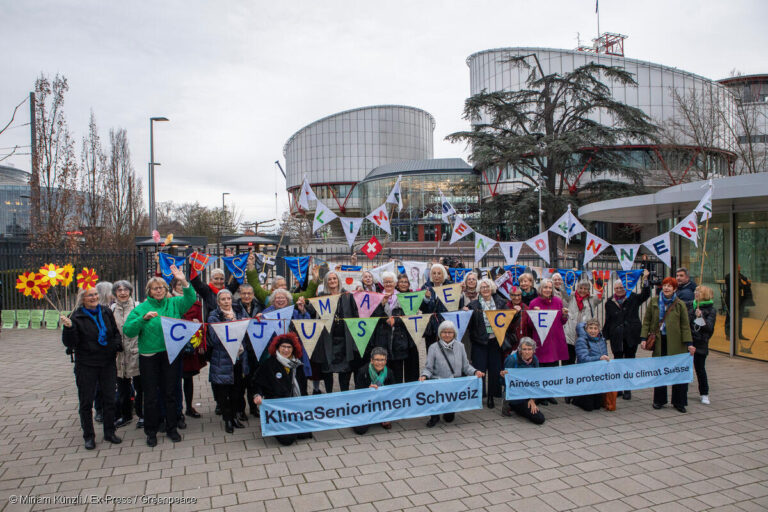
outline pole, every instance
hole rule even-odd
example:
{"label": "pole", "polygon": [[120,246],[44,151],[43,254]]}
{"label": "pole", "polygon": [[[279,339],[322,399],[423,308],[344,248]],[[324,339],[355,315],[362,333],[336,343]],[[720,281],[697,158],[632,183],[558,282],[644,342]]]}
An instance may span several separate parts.
{"label": "pole", "polygon": [[35,233],[39,225],[39,220],[38,216],[40,211],[39,178],[37,155],[36,116],[36,97],[34,92],[30,92],[29,98],[30,108],[30,139],[31,172],[30,187],[31,196],[30,213],[30,233]]}
{"label": "pole", "polygon": [[709,218],[707,218],[705,225],[705,233],[702,251],[702,256],[699,277],[699,285],[701,285],[703,281],[703,274],[704,262],[707,255],[706,250],[707,239]]}
{"label": "pole", "polygon": [[541,176],[539,176],[538,185],[538,189],[539,195],[538,200],[539,233],[543,232],[543,221],[542,198],[542,183]]}
{"label": "pole", "polygon": [[154,165],[153,138],[153,119],[150,117],[150,151],[149,174],[149,184],[148,188],[149,200],[149,210],[150,234],[157,229],[156,213],[155,206],[154,175]]}

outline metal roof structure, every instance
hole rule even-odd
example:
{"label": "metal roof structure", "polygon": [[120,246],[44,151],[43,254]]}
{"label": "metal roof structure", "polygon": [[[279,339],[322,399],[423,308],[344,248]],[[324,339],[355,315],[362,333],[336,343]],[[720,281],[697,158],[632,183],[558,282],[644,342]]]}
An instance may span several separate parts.
{"label": "metal roof structure", "polygon": [[409,160],[396,162],[380,166],[370,171],[363,180],[365,181],[403,174],[456,173],[471,173],[475,170],[461,158],[438,158],[440,159],[416,160]]}

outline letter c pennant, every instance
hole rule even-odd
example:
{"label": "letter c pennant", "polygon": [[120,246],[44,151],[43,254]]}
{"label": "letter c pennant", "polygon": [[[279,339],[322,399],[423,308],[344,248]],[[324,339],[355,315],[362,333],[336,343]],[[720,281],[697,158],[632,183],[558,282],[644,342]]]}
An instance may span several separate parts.
{"label": "letter c pennant", "polygon": [[161,322],[169,364],[172,364],[186,344],[203,325],[202,323],[166,317],[161,317]]}

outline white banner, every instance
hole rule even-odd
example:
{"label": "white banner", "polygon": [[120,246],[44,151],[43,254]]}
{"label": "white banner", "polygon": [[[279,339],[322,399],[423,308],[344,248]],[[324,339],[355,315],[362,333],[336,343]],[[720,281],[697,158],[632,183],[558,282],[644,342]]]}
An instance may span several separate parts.
{"label": "white banner", "polygon": [[385,203],[380,206],[371,212],[366,218],[388,234],[391,234],[390,224],[390,220],[389,216],[387,212],[386,203]]}
{"label": "white banner", "polygon": [[475,249],[474,256],[474,261],[479,262],[488,251],[495,246],[496,242],[495,240],[491,238],[475,232],[474,249]]}
{"label": "white banner", "polygon": [[401,190],[401,176],[398,176],[397,180],[385,202],[385,203],[398,204],[398,212],[402,211],[403,206]]}
{"label": "white banner", "polygon": [[532,310],[530,309],[525,311],[529,316],[536,330],[542,345],[543,345],[550,329],[554,323],[558,313],[558,310]]}
{"label": "white banner", "polygon": [[635,259],[639,251],[640,244],[614,244],[613,247],[622,268],[625,271],[631,270]]}
{"label": "white banner", "polygon": [[676,233],[692,242],[697,246],[698,232],[698,218],[696,210],[692,212],[673,228],[671,231]]}
{"label": "white banner", "polygon": [[525,242],[531,248],[548,264],[550,260],[549,255],[549,251],[548,232],[543,232],[533,237]]}
{"label": "white banner", "polygon": [[596,236],[589,232],[586,232],[586,241],[583,264],[585,265],[611,245],[606,241]]}
{"label": "white banner", "polygon": [[694,211],[702,214],[700,220],[702,223],[711,218],[712,214],[712,205],[713,183],[711,179],[707,191],[700,201]]}
{"label": "white banner", "polygon": [[316,208],[313,220],[313,233],[319,229],[325,226],[338,217],[338,216],[325,205],[321,201],[317,200]]}
{"label": "white banner", "polygon": [[245,319],[236,321],[216,323],[210,323],[209,326],[213,328],[219,340],[229,355],[234,365],[237,358],[238,352],[241,347],[243,339],[248,328],[251,323],[251,319]]}
{"label": "white banner", "polygon": [[568,209],[548,230],[566,238],[566,245],[570,242],[570,238],[587,230],[573,214],[570,205],[568,205]]}
{"label": "white banner", "polygon": [[303,180],[301,188],[299,192],[298,200],[299,206],[305,210],[309,210],[309,200],[318,200],[310,185],[308,181],[306,175]]}
{"label": "white banner", "polygon": [[643,243],[643,244],[650,252],[662,261],[667,267],[671,268],[671,255],[670,232],[666,232]]}
{"label": "white banner", "polygon": [[449,217],[456,214],[455,210],[448,200],[445,197],[441,191],[439,192],[440,196],[441,214],[443,223],[450,223]]}
{"label": "white banner", "polygon": [[521,250],[525,242],[499,242],[498,244],[507,264],[510,265],[515,265],[519,256]]}
{"label": "white banner", "polygon": [[454,224],[451,236],[450,245],[467,235],[474,232],[474,230],[458,215],[456,215]]}

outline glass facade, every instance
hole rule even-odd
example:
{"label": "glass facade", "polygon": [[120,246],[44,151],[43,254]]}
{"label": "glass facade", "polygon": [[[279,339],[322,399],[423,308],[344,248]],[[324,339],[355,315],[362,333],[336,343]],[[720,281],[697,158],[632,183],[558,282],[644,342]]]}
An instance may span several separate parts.
{"label": "glass facade", "polygon": [[30,227],[30,189],[28,185],[14,185],[0,184],[0,233],[3,236],[14,236],[28,234]]}

